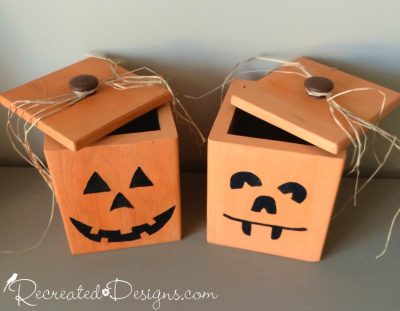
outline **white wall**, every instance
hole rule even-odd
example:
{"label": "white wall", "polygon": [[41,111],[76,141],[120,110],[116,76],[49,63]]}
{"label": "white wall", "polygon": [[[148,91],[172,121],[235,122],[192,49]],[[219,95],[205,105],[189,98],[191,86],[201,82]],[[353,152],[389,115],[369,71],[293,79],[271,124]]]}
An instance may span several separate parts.
{"label": "white wall", "polygon": [[[179,93],[199,94],[217,85],[235,63],[255,54],[265,54],[290,59],[302,55],[308,56],[400,91],[400,4],[398,0],[379,1],[367,0],[328,1],[318,0],[278,1],[234,0],[215,1],[179,0],[143,0],[85,1],[81,0],[51,1],[38,0],[34,1],[0,0],[0,91],[25,82],[85,57],[88,52],[103,52],[126,60],[131,68],[147,65],[164,74]],[[218,95],[199,101],[186,101],[185,105],[207,135],[218,109]],[[200,169],[204,164],[204,151],[201,159],[187,130],[182,128],[182,160],[184,169]],[[23,163],[14,152],[8,142],[4,130],[0,130],[0,165],[19,165]],[[387,176],[400,176],[400,165],[395,152],[383,172]],[[386,119],[382,126],[394,133],[400,133],[400,125],[397,121],[400,115],[399,110]],[[369,155],[364,165],[364,173],[371,167],[373,158]],[[3,128],[6,118],[5,109],[0,108],[0,122]],[[36,133],[33,138],[40,150],[41,135]]]}

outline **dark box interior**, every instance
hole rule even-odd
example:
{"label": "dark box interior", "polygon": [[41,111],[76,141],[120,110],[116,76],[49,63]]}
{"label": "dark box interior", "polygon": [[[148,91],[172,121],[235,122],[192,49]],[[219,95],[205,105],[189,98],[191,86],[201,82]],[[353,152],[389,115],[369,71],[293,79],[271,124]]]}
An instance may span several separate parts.
{"label": "dark box interior", "polygon": [[158,109],[154,109],[148,112],[126,124],[109,134],[110,135],[116,135],[134,133],[150,131],[155,131],[160,130],[160,126],[158,116]]}
{"label": "dark box interior", "polygon": [[250,137],[293,143],[299,144],[310,145],[309,143],[288,132],[285,131],[254,116],[240,109],[236,108],[227,134]]}

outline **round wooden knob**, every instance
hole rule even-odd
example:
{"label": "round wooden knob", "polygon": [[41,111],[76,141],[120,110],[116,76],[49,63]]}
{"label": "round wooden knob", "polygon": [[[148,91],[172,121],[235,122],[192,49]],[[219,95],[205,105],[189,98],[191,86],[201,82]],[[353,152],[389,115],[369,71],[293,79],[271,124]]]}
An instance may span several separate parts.
{"label": "round wooden knob", "polygon": [[85,75],[80,75],[73,78],[69,81],[69,85],[70,89],[74,92],[87,92],[95,90],[98,87],[99,83],[98,79],[95,76],[91,75],[83,74]]}
{"label": "round wooden knob", "polygon": [[318,95],[314,95],[311,93],[322,94],[329,94],[332,90],[334,87],[334,83],[329,79],[324,77],[318,76],[313,76],[308,78],[304,81],[304,85],[308,93],[312,96],[318,97],[319,98],[324,97],[326,96]]}

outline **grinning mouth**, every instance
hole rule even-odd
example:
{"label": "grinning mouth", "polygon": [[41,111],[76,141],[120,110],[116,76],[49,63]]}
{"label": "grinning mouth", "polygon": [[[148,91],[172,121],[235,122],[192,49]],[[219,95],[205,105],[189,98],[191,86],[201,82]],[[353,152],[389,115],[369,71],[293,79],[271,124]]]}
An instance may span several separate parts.
{"label": "grinning mouth", "polygon": [[301,227],[286,227],[275,225],[267,224],[256,222],[246,220],[234,217],[224,213],[223,216],[229,219],[234,221],[241,222],[242,226],[242,229],[243,233],[249,236],[251,235],[252,225],[255,225],[267,227],[271,227],[272,229],[271,234],[271,238],[272,240],[276,240],[280,238],[283,230],[296,231],[307,231],[307,228]]}
{"label": "grinning mouth", "polygon": [[150,236],[158,231],[169,221],[173,214],[175,207],[175,205],[167,210],[160,214],[154,217],[155,223],[151,225],[147,223],[140,225],[132,227],[131,233],[121,234],[120,230],[104,230],[100,229],[98,233],[96,234],[91,233],[92,227],[77,220],[71,217],[70,218],[71,222],[79,232],[87,238],[91,240],[96,242],[100,242],[102,238],[108,239],[108,242],[120,242],[131,241],[136,240],[141,238],[141,234],[145,232]]}

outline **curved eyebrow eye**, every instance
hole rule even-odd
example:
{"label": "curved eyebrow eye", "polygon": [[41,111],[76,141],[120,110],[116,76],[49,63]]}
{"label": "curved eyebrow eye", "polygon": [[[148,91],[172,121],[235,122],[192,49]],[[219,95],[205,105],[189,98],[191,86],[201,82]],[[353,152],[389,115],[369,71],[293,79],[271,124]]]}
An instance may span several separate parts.
{"label": "curved eyebrow eye", "polygon": [[111,190],[107,184],[100,176],[97,172],[94,172],[91,176],[84,190],[83,194],[98,193],[103,192],[107,192],[111,191]]}
{"label": "curved eyebrow eye", "polygon": [[242,172],[238,172],[232,175],[230,181],[230,188],[233,189],[239,189],[243,188],[245,181],[249,186],[253,187],[260,186],[262,185],[261,181],[258,176],[250,172],[244,172],[246,171]]}
{"label": "curved eyebrow eye", "polygon": [[130,188],[140,187],[144,187],[153,186],[153,184],[140,167],[138,167],[133,176],[130,184]]}
{"label": "curved eyebrow eye", "polygon": [[299,183],[293,182],[287,182],[278,187],[279,190],[284,194],[290,193],[292,194],[291,199],[296,202],[298,203],[302,203],[304,201],[307,196],[307,192],[305,188],[301,185]]}

